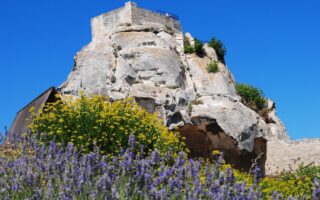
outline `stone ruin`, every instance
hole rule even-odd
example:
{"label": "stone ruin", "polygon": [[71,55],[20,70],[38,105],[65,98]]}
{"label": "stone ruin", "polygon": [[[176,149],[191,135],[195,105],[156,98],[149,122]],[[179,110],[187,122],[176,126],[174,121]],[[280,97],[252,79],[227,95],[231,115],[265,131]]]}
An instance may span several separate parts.
{"label": "stone ruin", "polygon": [[[184,39],[187,38],[193,45],[194,39],[189,33],[183,34],[179,21],[173,15],[154,12],[138,7],[134,2],[127,2],[125,6],[91,19],[92,33],[92,41],[74,56],[75,64],[68,78],[57,90],[63,96],[78,96],[81,90],[88,95],[96,94],[109,96],[113,100],[134,97],[138,104],[150,112],[158,112],[169,128],[179,127],[181,134],[187,138],[186,142],[191,152],[190,157],[200,157],[211,158],[213,149],[223,151],[227,162],[239,169],[249,171],[253,163],[257,163],[266,174],[275,174],[285,169],[298,167],[298,161],[313,162],[320,165],[320,147],[319,140],[291,141],[282,122],[276,115],[275,104],[269,99],[267,118],[261,116],[255,111],[244,105],[235,89],[235,81],[227,66],[222,62],[220,62],[214,49],[205,44],[204,48],[205,54],[201,57],[194,54],[184,54]],[[217,73],[207,73],[207,64],[217,61],[219,70]],[[10,135],[19,129],[12,127]]]}

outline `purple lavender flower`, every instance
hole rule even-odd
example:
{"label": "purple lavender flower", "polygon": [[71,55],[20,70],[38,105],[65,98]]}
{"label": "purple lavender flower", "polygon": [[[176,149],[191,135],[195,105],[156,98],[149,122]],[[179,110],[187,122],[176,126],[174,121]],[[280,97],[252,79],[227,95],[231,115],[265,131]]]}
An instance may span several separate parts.
{"label": "purple lavender flower", "polygon": [[219,156],[217,161],[216,162],[219,168],[223,163],[223,155],[224,155],[222,151]]}
{"label": "purple lavender flower", "polygon": [[[257,185],[261,178],[259,169],[255,168],[254,186],[249,187],[244,183],[236,182],[232,168],[222,172],[222,155],[215,164],[195,159],[187,160],[185,152],[180,152],[177,158],[173,158],[171,151],[163,156],[156,150],[148,156],[141,154],[136,155],[132,148],[135,138],[129,137],[129,148],[124,150],[120,155],[110,158],[101,155],[96,151],[83,155],[71,144],[64,148],[59,147],[53,142],[46,147],[33,140],[23,143],[23,154],[14,160],[8,160],[0,157],[0,199],[10,199],[19,194],[22,199],[80,199],[84,198],[99,199],[185,199],[229,199],[240,200],[263,199]],[[319,182],[316,178],[314,182],[315,188],[313,194],[313,199],[319,199]],[[272,199],[282,199],[281,194],[274,193]],[[35,153],[29,154],[30,149]]]}
{"label": "purple lavender flower", "polygon": [[128,144],[130,148],[134,149],[135,147],[135,135],[131,134],[130,135],[128,140]]}
{"label": "purple lavender flower", "polygon": [[151,156],[152,164],[155,165],[160,163],[162,159],[161,158],[160,152],[156,149],[156,150],[151,153]]}
{"label": "purple lavender flower", "polygon": [[12,190],[13,192],[17,192],[19,188],[20,187],[16,184],[13,184],[12,186]]}
{"label": "purple lavender flower", "polygon": [[313,200],[319,200],[320,198],[320,186],[318,178],[315,178],[314,181],[314,188],[315,186],[312,196]]}
{"label": "purple lavender flower", "polygon": [[230,168],[227,168],[226,171],[226,176],[227,174],[226,178],[226,182],[229,184],[233,184],[235,180],[234,173]]}
{"label": "purple lavender flower", "polygon": [[259,167],[257,166],[256,165],[253,171],[254,177],[254,181],[256,184],[260,183],[261,177],[261,171]]}
{"label": "purple lavender flower", "polygon": [[175,165],[177,168],[182,167],[184,166],[182,165],[184,165],[186,160],[185,159],[186,154],[184,152],[180,152],[179,151],[178,156],[176,159]]}

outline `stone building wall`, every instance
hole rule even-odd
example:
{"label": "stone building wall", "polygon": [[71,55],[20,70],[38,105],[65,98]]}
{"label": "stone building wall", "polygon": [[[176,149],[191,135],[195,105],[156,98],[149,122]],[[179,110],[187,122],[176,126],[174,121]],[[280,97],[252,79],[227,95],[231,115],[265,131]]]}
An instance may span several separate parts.
{"label": "stone building wall", "polygon": [[293,141],[286,141],[280,140],[268,141],[267,148],[267,156],[266,171],[268,175],[277,175],[283,171],[294,170],[298,168],[301,164],[305,166],[308,165],[313,165],[320,166],[320,139],[303,139],[305,140]]}
{"label": "stone building wall", "polygon": [[142,8],[134,7],[132,9],[132,23],[135,24],[155,23],[159,24],[166,27],[167,28],[172,30],[175,32],[179,32],[181,31],[181,27],[179,21],[174,19],[171,17],[156,13]]}
{"label": "stone building wall", "polygon": [[127,7],[122,7],[120,8],[112,11],[101,15],[91,19],[92,35],[92,37],[93,41],[101,39],[108,33],[113,30],[118,26],[122,24],[131,23],[131,16],[130,18],[131,13]]}
{"label": "stone building wall", "polygon": [[168,16],[137,7],[136,3],[128,2],[125,5],[125,6],[107,13],[101,15],[96,17],[91,20],[92,31],[93,41],[103,39],[106,35],[110,36],[114,33],[124,31],[130,27],[135,27],[138,31],[142,26],[145,30],[148,27],[152,28],[157,27],[160,29],[164,29],[172,31],[173,33],[177,33],[181,32],[181,27],[179,21]]}

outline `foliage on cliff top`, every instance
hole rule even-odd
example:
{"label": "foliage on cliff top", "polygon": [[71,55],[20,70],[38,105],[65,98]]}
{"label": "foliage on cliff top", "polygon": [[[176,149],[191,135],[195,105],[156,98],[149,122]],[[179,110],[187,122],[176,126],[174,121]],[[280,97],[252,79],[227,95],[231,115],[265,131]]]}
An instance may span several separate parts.
{"label": "foliage on cliff top", "polygon": [[190,54],[194,53],[194,49],[190,42],[188,38],[185,37],[184,40],[184,53],[189,54]]}
{"label": "foliage on cliff top", "polygon": [[194,40],[194,45],[191,44],[188,38],[185,37],[184,40],[184,51],[187,55],[188,54],[196,53],[196,55],[201,56],[203,56],[205,52],[204,51],[202,42],[196,38]]}
{"label": "foliage on cliff top", "polygon": [[264,95],[262,90],[259,89],[250,85],[241,83],[236,85],[236,90],[238,94],[242,97],[242,102],[247,106],[254,110],[259,111],[266,107],[267,101],[267,100]]}
{"label": "foliage on cliff top", "polygon": [[170,147],[175,153],[184,149],[184,143],[180,141],[179,133],[170,131],[163,125],[163,121],[159,117],[157,113],[151,114],[144,110],[135,103],[133,99],[128,99],[111,102],[106,98],[99,96],[95,96],[91,98],[82,95],[75,100],[69,99],[63,101],[59,100],[53,103],[48,103],[40,113],[33,113],[33,123],[29,126],[34,134],[40,133],[39,140],[46,143],[53,141],[65,145],[71,141],[76,147],[81,148],[83,152],[88,152],[92,151],[95,143],[101,149],[101,153],[119,153],[121,149],[126,149],[128,142],[129,135],[132,134],[136,136],[138,145],[143,145],[146,151],[150,151],[156,148],[161,152],[165,152]]}
{"label": "foliage on cliff top", "polygon": [[225,62],[225,58],[224,58],[227,52],[226,48],[221,40],[217,39],[214,37],[208,42],[208,46],[213,47],[211,48],[215,49],[217,55],[220,61],[224,63]]}
{"label": "foliage on cliff top", "polygon": [[204,53],[203,44],[200,40],[199,41],[196,37],[194,40],[194,49],[195,53],[199,56],[203,56],[205,52]]}

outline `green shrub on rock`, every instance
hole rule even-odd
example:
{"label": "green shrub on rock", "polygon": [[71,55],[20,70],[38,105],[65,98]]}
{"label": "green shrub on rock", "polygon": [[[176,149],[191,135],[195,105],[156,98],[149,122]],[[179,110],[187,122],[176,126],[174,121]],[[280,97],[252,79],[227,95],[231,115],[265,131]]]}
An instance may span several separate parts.
{"label": "green shrub on rock", "polygon": [[39,137],[40,141],[46,143],[53,141],[65,145],[71,141],[76,147],[81,148],[84,153],[91,152],[96,144],[100,148],[102,153],[112,154],[117,153],[122,149],[127,149],[129,135],[132,134],[136,136],[138,145],[143,145],[146,152],[157,148],[160,152],[164,152],[171,148],[175,153],[184,149],[184,144],[179,141],[180,137],[178,133],[170,131],[163,125],[163,121],[159,118],[157,113],[151,114],[144,110],[135,103],[133,99],[128,99],[111,102],[106,98],[99,96],[95,96],[91,98],[82,96],[74,100],[70,99],[65,101],[59,100],[53,103],[50,103],[44,107],[43,111],[37,114],[33,112],[33,123],[29,126],[33,133],[42,133]]}
{"label": "green shrub on rock", "polygon": [[214,62],[208,64],[207,67],[207,71],[210,73],[217,73],[219,71],[218,62],[214,61]]}
{"label": "green shrub on rock", "polygon": [[190,42],[188,38],[184,38],[184,53],[189,54],[190,54],[194,53],[194,49]]}
{"label": "green shrub on rock", "polygon": [[203,45],[201,41],[195,38],[194,40],[195,44],[194,45],[194,49],[195,53],[199,56],[203,56],[204,52]]}
{"label": "green shrub on rock", "polygon": [[227,51],[224,45],[221,40],[215,39],[217,38],[213,38],[209,41],[208,46],[213,48],[214,49],[215,49],[217,55],[220,61],[224,62],[225,61],[224,57],[225,57]]}
{"label": "green shrub on rock", "polygon": [[188,38],[185,37],[184,40],[184,53],[189,54],[196,53],[196,55],[201,56],[205,55],[204,54],[204,51],[202,42],[199,40],[195,38],[194,41],[194,45],[191,45],[191,44]]}
{"label": "green shrub on rock", "polygon": [[242,102],[247,106],[254,110],[259,111],[266,107],[267,101],[262,91],[262,90],[259,89],[254,87],[247,84],[237,84],[236,86],[236,90],[238,94],[242,97]]}

